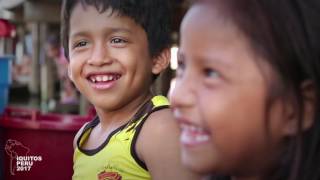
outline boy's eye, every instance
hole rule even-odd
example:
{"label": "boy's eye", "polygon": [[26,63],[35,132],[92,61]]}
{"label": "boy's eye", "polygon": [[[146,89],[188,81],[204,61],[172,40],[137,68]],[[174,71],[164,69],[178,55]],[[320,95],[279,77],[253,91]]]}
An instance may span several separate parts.
{"label": "boy's eye", "polygon": [[115,44],[122,43],[126,43],[127,41],[120,38],[113,38],[112,40],[111,38],[111,43]]}
{"label": "boy's eye", "polygon": [[205,77],[211,78],[215,78],[220,76],[218,72],[210,68],[206,68],[203,70]]}

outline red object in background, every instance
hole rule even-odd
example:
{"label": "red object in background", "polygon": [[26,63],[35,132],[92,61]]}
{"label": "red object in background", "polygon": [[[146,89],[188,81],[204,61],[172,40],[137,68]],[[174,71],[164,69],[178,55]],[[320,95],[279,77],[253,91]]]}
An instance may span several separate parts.
{"label": "red object in background", "polygon": [[15,34],[16,29],[15,26],[8,21],[3,19],[0,19],[0,37],[13,37]]}
{"label": "red object in background", "polygon": [[[38,111],[34,110],[18,109],[7,108],[2,116],[0,116],[0,139],[1,147],[5,147],[5,149],[0,155],[4,161],[3,167],[4,177],[1,177],[1,171],[0,174],[0,179],[13,180],[33,180],[37,179],[46,180],[70,180],[73,172],[72,168],[73,148],[73,139],[76,133],[84,123],[92,119],[92,116],[65,115],[55,114],[42,114]],[[28,161],[33,163],[29,171],[27,166],[20,166],[26,169],[18,169],[17,156],[36,156],[39,161]],[[19,161],[20,164],[24,162]],[[41,162],[39,159],[41,156]]]}

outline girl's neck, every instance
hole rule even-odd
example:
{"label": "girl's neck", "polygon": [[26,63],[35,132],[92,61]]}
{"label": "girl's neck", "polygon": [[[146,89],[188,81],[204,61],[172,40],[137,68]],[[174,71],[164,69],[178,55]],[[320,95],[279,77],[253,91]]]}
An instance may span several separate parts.
{"label": "girl's neck", "polygon": [[231,180],[268,180],[273,179],[269,176],[271,175],[263,175],[259,174],[261,175],[257,175],[242,177],[231,177]]}
{"label": "girl's neck", "polygon": [[232,177],[231,180],[265,180],[263,178],[257,177]]}

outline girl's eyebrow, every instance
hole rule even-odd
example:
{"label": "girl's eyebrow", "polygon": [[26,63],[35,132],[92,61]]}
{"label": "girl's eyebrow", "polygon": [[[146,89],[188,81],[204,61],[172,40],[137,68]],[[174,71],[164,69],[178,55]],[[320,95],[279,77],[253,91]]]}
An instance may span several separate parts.
{"label": "girl's eyebrow", "polygon": [[224,62],[221,58],[217,57],[208,56],[204,55],[204,56],[198,58],[201,63],[206,64],[214,64],[220,66],[220,67],[229,68],[231,67],[231,65],[225,61]]}
{"label": "girl's eyebrow", "polygon": [[[216,57],[211,56],[213,55],[207,54],[203,54],[199,56],[196,56],[195,59],[197,59],[198,63],[203,64],[214,64],[221,67],[226,68],[231,68],[232,65],[231,64],[224,61],[220,58]],[[183,52],[179,50],[178,49],[177,58],[179,60],[185,60],[185,56]]]}

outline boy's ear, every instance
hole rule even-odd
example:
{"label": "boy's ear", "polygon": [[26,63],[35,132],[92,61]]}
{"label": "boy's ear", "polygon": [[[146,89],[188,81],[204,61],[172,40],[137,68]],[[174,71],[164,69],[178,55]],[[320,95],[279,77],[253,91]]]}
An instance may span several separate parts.
{"label": "boy's ear", "polygon": [[[303,82],[300,89],[301,89],[302,98],[303,102],[302,101],[304,108],[301,117],[301,127],[302,131],[305,131],[309,129],[313,125],[314,121],[315,108],[316,96],[316,92],[314,84],[311,80],[305,80],[307,81]],[[293,105],[290,105],[289,111],[287,114],[288,121],[285,128],[285,134],[288,136],[293,136],[297,134],[298,130],[298,124],[299,118],[297,113],[293,107]]]}
{"label": "boy's ear", "polygon": [[162,72],[163,70],[167,68],[170,62],[171,54],[170,49],[167,48],[165,49],[157,56],[153,58],[152,73],[154,74],[158,74]]}

